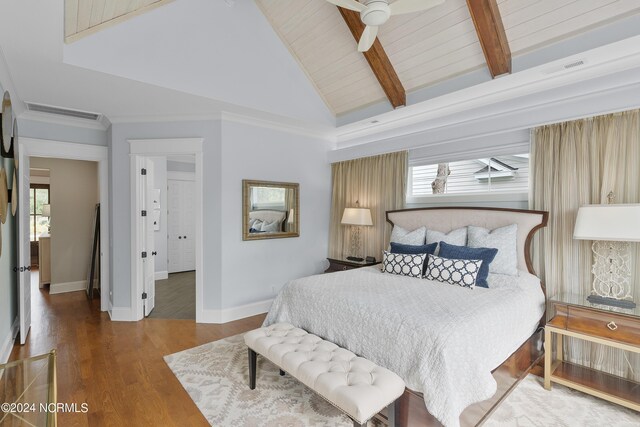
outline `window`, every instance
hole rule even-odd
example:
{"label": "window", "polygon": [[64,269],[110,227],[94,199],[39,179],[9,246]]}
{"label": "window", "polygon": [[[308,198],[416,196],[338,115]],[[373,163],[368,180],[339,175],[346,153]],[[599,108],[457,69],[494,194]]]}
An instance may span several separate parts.
{"label": "window", "polygon": [[[456,194],[461,195],[491,193],[528,193],[529,165],[529,155],[524,153],[519,155],[501,156],[471,160],[453,162],[449,163],[450,174],[447,179],[444,194]],[[408,197],[424,197],[433,195],[432,184],[437,175],[438,164],[418,166],[411,167],[409,172]]]}
{"label": "window", "polygon": [[49,204],[50,200],[49,189],[49,185],[41,184],[32,184],[30,190],[30,238],[32,242],[36,242],[39,235],[48,231],[49,218],[42,216],[43,205]]}
{"label": "window", "polygon": [[285,210],[286,204],[286,188],[264,187],[252,187],[251,202],[252,206],[252,210]]}

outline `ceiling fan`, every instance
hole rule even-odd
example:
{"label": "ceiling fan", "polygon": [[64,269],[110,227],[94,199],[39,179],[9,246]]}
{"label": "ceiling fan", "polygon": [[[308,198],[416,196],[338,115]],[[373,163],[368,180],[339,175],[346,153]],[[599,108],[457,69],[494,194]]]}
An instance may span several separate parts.
{"label": "ceiling fan", "polygon": [[379,26],[385,23],[391,16],[396,15],[421,11],[429,9],[442,4],[445,0],[397,0],[391,3],[387,0],[363,0],[363,3],[356,0],[326,0],[337,6],[352,10],[360,13],[360,17],[365,26],[364,30],[358,44],[358,51],[363,52],[367,51],[373,44],[377,36]]}

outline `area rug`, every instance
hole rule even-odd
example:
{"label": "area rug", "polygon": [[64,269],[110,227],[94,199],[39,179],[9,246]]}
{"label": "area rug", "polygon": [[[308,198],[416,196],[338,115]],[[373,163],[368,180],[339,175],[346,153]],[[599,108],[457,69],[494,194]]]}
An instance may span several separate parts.
{"label": "area rug", "polygon": [[[255,390],[248,389],[248,374],[247,351],[242,334],[166,356],[165,361],[210,424],[217,427],[235,426],[258,427],[330,427],[353,426],[352,421],[309,389],[288,375],[280,377],[278,367],[258,356],[257,385]],[[484,425],[494,427],[514,426],[567,427],[640,426],[640,414],[610,403],[555,384],[551,392],[544,390],[538,377],[530,375],[523,380]],[[376,420],[372,425],[379,426],[384,425]]]}

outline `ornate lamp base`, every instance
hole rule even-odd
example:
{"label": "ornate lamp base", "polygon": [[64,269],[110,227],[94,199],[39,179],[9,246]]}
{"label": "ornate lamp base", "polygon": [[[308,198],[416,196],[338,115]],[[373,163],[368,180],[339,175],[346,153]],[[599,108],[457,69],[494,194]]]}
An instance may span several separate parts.
{"label": "ornate lamp base", "polygon": [[612,298],[604,297],[596,295],[589,295],[587,298],[588,301],[593,304],[599,304],[612,306],[622,308],[632,309],[636,307],[636,303],[631,300],[620,300]]}
{"label": "ornate lamp base", "polygon": [[359,262],[365,260],[360,257],[361,245],[361,226],[351,226],[351,255],[347,257],[348,260],[355,261]]}

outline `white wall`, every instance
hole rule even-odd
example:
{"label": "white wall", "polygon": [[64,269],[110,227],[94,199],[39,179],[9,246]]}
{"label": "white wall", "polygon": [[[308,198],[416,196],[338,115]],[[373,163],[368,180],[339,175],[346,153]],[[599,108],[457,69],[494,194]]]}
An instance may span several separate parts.
{"label": "white wall", "polygon": [[99,201],[97,162],[31,157],[31,166],[35,168],[50,169],[51,237],[51,284],[52,290],[64,284],[83,282],[87,279],[93,241],[95,206]]}
{"label": "white wall", "polygon": [[[167,160],[165,156],[151,157],[154,167],[154,188],[160,190],[160,229],[154,232],[154,248],[157,253],[154,261],[156,276],[156,280],[162,279],[166,278],[167,272],[167,182]],[[150,211],[148,214],[153,215]]]}
{"label": "white wall", "polygon": [[[322,272],[325,268],[328,245],[331,187],[331,177],[330,166],[326,159],[327,143],[321,140],[233,122],[222,121],[222,284],[223,308],[233,307],[270,298],[289,280]],[[300,237],[295,238],[242,241],[242,179],[250,179],[300,183]]]}
{"label": "white wall", "polygon": [[[324,268],[327,251],[331,183],[330,166],[327,161],[327,141],[247,124],[226,121],[193,121],[161,123],[116,123],[111,128],[112,241],[112,255],[113,305],[117,308],[131,307],[130,252],[130,196],[129,145],[126,139],[151,139],[197,137],[203,137],[204,210],[203,253],[204,310],[211,312],[269,299],[290,279],[321,272]],[[300,183],[301,194],[301,236],[297,238],[242,242],[241,209],[242,179],[253,179],[294,182]]]}
{"label": "white wall", "polygon": [[205,268],[203,272],[204,294],[204,309],[219,309],[221,302],[221,251],[220,220],[221,208],[220,204],[221,174],[221,134],[219,121],[185,121],[179,122],[127,123],[115,123],[110,128],[111,137],[110,141],[111,227],[110,246],[111,254],[112,306],[118,309],[131,309],[131,281],[130,172],[129,139],[153,139],[203,137],[203,192],[206,196],[203,202],[203,208],[206,216],[203,233]]}
{"label": "white wall", "polygon": [[[0,255],[0,363],[4,363],[7,357],[13,343],[13,332],[11,328],[17,315],[17,275],[12,270],[17,264],[16,220],[10,213],[12,205],[10,203],[8,207],[9,212],[5,223],[1,225],[1,236],[2,252]],[[8,186],[12,190],[13,182],[13,175],[14,163],[12,159],[0,158],[0,168],[4,168],[7,172]],[[2,86],[2,82],[0,82],[0,93],[4,93]]]}

